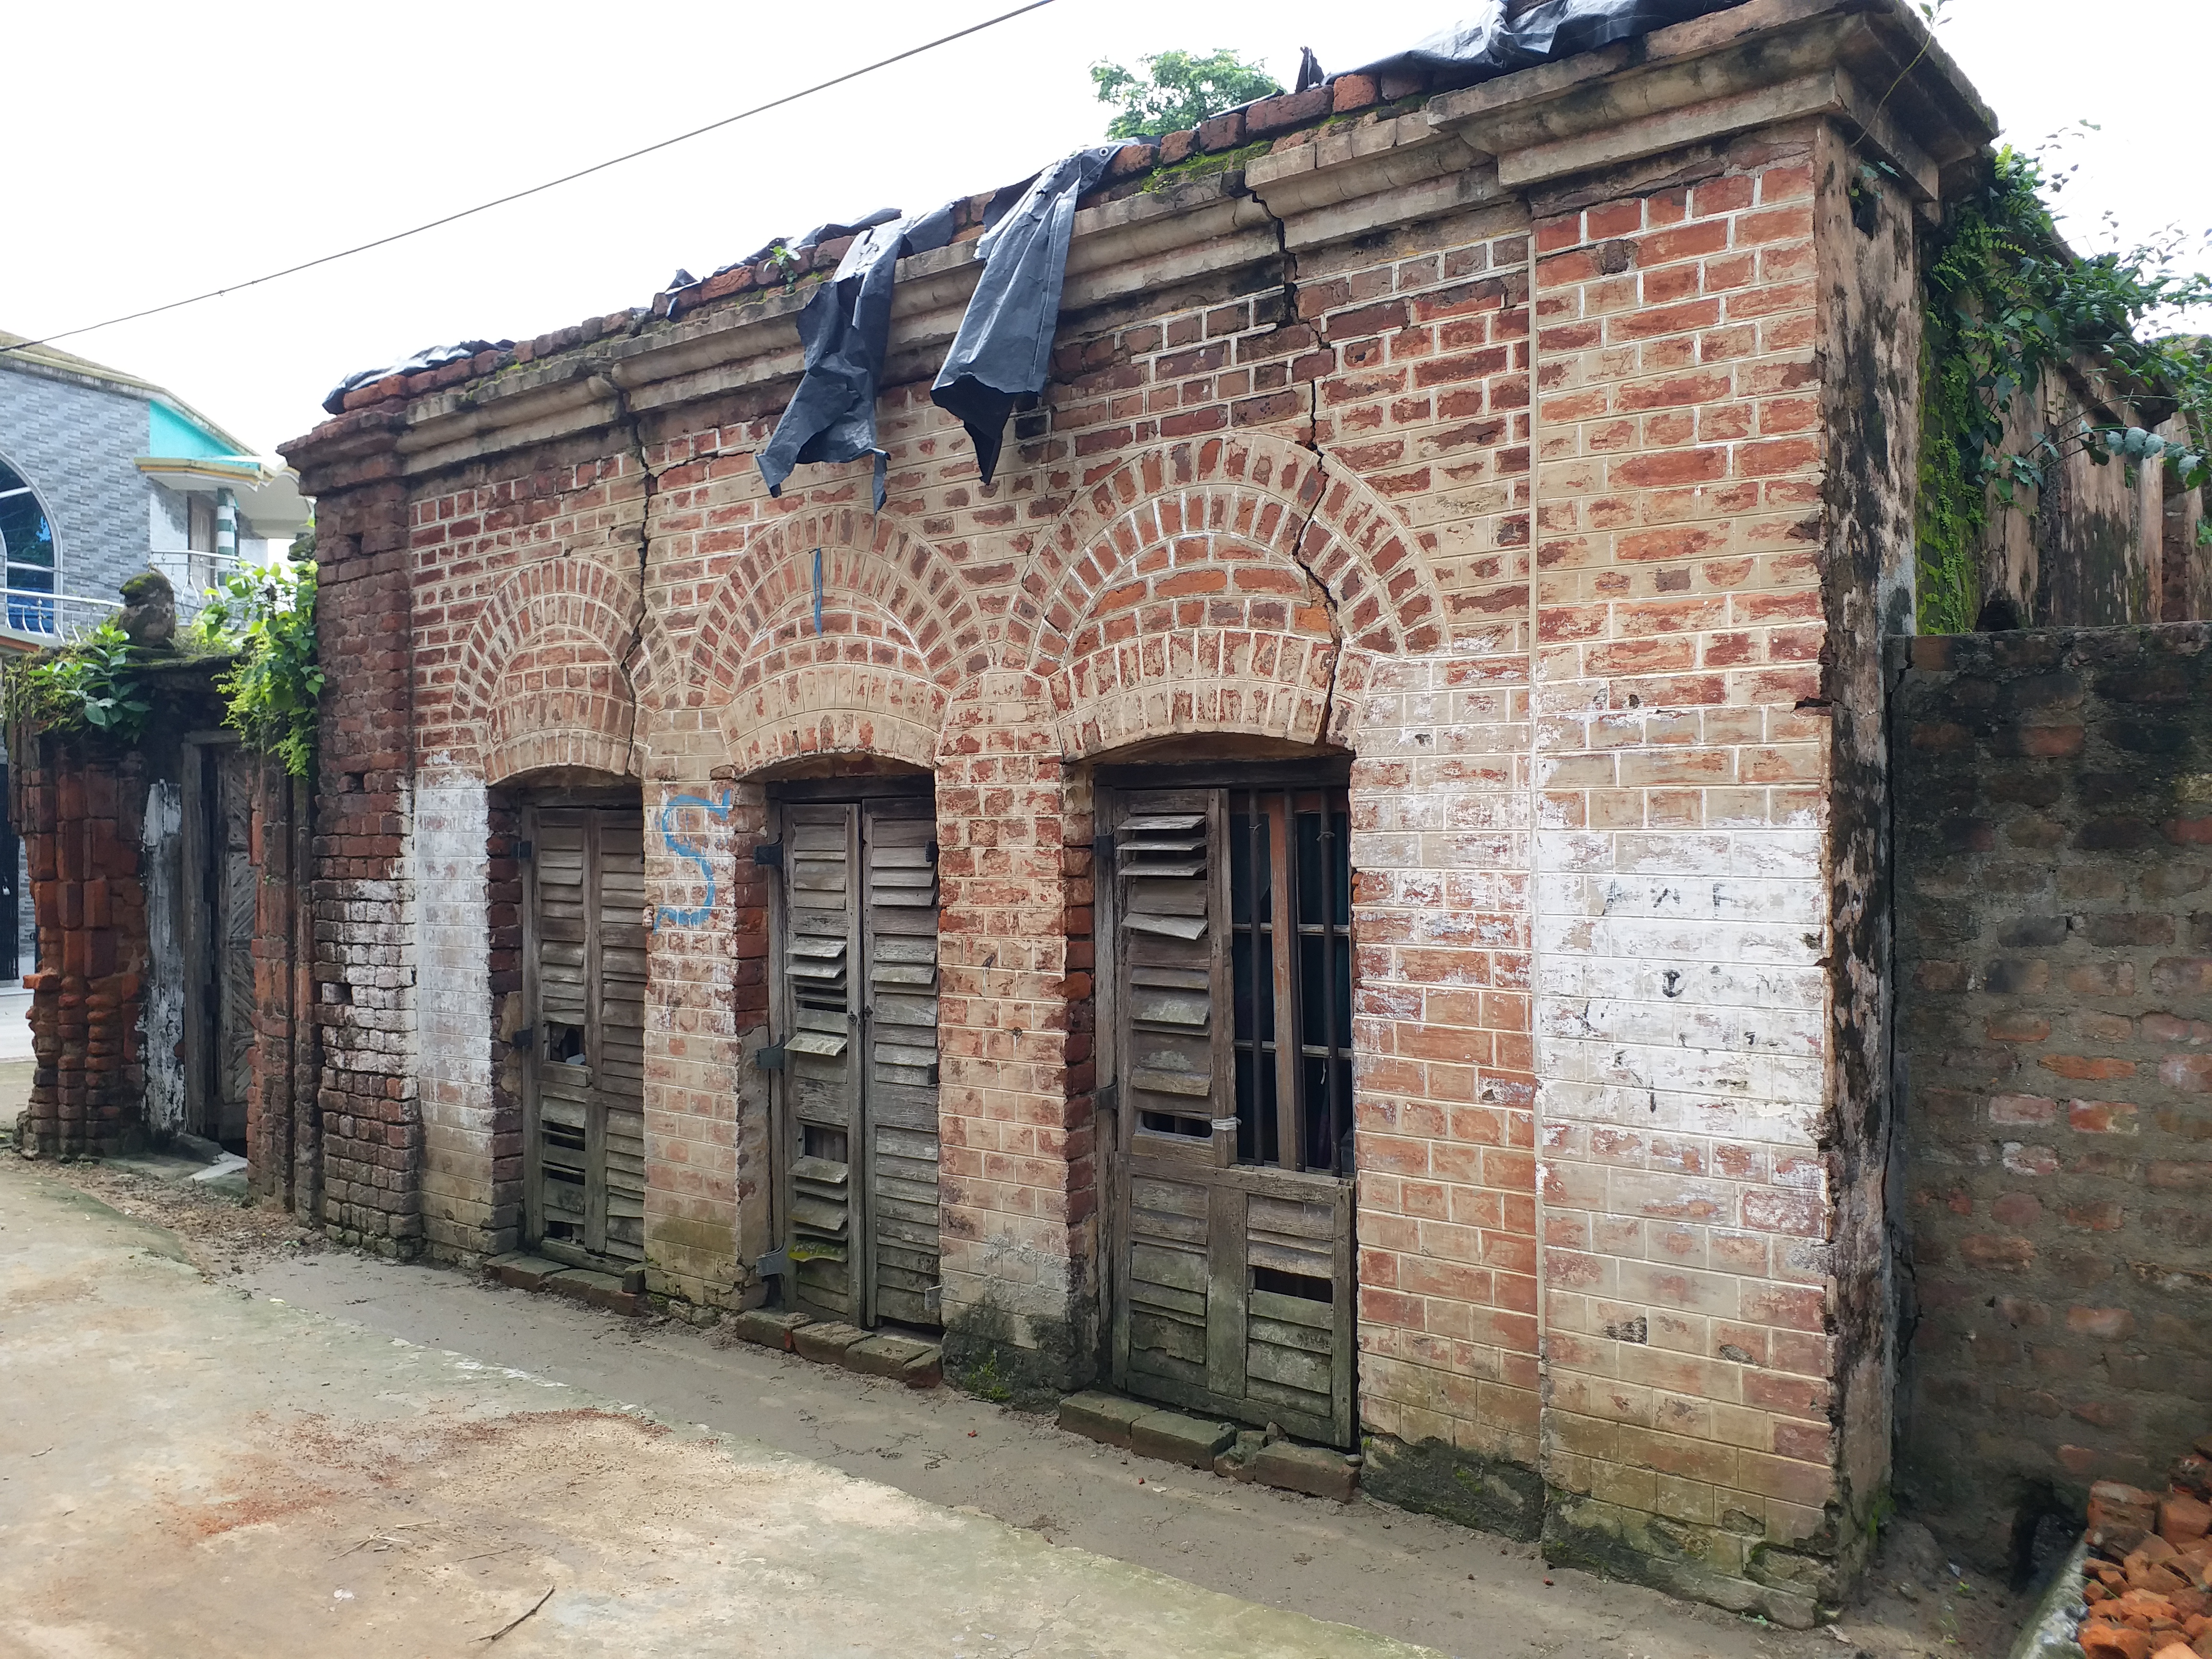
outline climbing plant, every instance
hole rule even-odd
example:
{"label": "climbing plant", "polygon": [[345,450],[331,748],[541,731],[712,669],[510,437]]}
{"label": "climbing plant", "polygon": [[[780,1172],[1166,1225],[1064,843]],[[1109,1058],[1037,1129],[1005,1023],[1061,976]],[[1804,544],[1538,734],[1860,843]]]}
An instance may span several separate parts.
{"label": "climbing plant", "polygon": [[1172,50],[1139,58],[1140,71],[1104,60],[1092,64],[1090,71],[1099,100],[1119,106],[1104,135],[1110,138],[1153,138],[1192,127],[1214,115],[1284,90],[1261,66],[1244,62],[1227,48],[1203,55]]}
{"label": "climbing plant", "polygon": [[290,776],[307,776],[314,757],[319,700],[325,678],[318,661],[315,631],[315,568],[312,562],[286,559],[271,564],[234,569],[209,593],[193,627],[198,643],[232,653],[236,660],[215,683],[226,702],[225,725],[238,732],[247,746],[278,760]]}
{"label": "climbing plant", "polygon": [[[1921,470],[1918,495],[1919,623],[1925,632],[1960,632],[1973,629],[1980,600],[1980,549],[1992,495],[2009,505],[2022,485],[2039,489],[2070,458],[2167,468],[2176,488],[2197,489],[2212,481],[2212,347],[2204,339],[2157,332],[2176,315],[2212,303],[2212,277],[2184,268],[2185,241],[2178,232],[2126,252],[2076,257],[2062,243],[2048,198],[2064,182],[2035,157],[2005,147],[1994,155],[1981,187],[1952,209],[1927,250]],[[2119,427],[2104,414],[2100,395],[2130,404],[2151,427],[2182,416],[2187,440],[2165,440],[2143,426]],[[2007,420],[2024,410],[2037,413],[2009,431]],[[2059,398],[2044,397],[2047,381],[2064,388]]]}
{"label": "climbing plant", "polygon": [[106,620],[64,646],[41,652],[9,667],[5,680],[3,718],[10,729],[37,728],[70,735],[98,734],[129,744],[143,735],[153,702],[141,679],[128,637],[112,620]]}

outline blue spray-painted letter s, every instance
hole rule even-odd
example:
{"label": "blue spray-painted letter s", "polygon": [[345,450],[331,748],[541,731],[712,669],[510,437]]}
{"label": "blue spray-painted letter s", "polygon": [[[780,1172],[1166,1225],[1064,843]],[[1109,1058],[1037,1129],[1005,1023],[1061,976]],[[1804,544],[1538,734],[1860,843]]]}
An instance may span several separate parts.
{"label": "blue spray-painted letter s", "polygon": [[655,927],[664,925],[687,927],[702,927],[710,916],[715,899],[715,878],[706,853],[677,833],[672,823],[675,813],[686,807],[699,809],[725,824],[732,805],[732,791],[726,790],[719,801],[690,794],[672,796],[662,807],[658,823],[665,847],[672,854],[696,866],[706,889],[703,903],[694,908],[658,908]]}

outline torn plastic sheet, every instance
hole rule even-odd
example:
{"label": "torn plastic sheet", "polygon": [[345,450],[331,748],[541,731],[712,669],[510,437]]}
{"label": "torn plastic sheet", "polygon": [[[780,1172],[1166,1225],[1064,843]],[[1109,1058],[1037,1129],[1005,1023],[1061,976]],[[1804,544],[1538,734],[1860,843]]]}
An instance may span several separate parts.
{"label": "torn plastic sheet", "polygon": [[877,218],[848,248],[831,279],[819,287],[800,313],[798,326],[805,352],[805,374],[769,441],[757,454],[757,466],[774,496],[799,462],[842,462],[873,456],[873,501],[879,511],[885,498],[887,453],[876,444],[876,396],[887,349],[896,261],[902,257],[943,247],[952,235],[953,208],[949,204],[912,218]]}
{"label": "torn plastic sheet", "polygon": [[509,349],[514,342],[475,340],[423,349],[405,359],[381,367],[356,372],[344,378],[326,397],[321,404],[326,413],[336,415],[343,412],[343,400],[350,392],[392,375],[417,373],[473,356],[481,351]]}
{"label": "torn plastic sheet", "polygon": [[1006,422],[1018,399],[1042,392],[1048,377],[1077,204],[1124,145],[1117,141],[1078,151],[1038,175],[1016,204],[986,231],[976,245],[985,269],[930,395],[935,404],[962,419],[975,447],[982,479],[990,483],[1000,453]]}
{"label": "torn plastic sheet", "polygon": [[1504,0],[1487,0],[1473,16],[1448,27],[1405,51],[1359,67],[1358,74],[1423,72],[1464,85],[1591,50],[1740,4],[1742,0],[1544,0],[1516,18],[1507,18]]}

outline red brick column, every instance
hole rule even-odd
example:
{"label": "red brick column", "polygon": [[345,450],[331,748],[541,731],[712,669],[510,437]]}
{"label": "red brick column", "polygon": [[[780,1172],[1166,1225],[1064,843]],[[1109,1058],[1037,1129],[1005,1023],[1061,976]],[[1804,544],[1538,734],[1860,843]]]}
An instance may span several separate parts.
{"label": "red brick column", "polygon": [[327,424],[286,452],[318,500],[319,642],[326,679],[319,739],[319,820],[314,842],[315,992],[323,1044],[318,1103],[322,1120],[323,1219],[337,1237],[390,1254],[412,1255],[421,1249],[421,1118],[413,1065],[415,1015],[411,885],[406,856],[411,831],[414,755],[408,501],[393,441],[404,418],[398,403],[364,408]]}
{"label": "red brick column", "polygon": [[14,738],[18,816],[27,852],[42,968],[25,979],[33,994],[31,1019],[36,1066],[30,1109],[18,1121],[18,1145],[45,1153],[106,1154],[141,1144],[146,1071],[137,1048],[149,949],[139,847],[146,781],[137,754],[100,755],[51,736],[29,732]]}

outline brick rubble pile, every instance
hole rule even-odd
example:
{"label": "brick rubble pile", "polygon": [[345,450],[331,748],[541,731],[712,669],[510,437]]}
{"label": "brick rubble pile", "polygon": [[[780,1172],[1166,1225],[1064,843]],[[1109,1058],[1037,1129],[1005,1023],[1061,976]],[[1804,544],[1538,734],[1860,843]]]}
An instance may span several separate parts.
{"label": "brick rubble pile", "polygon": [[2206,1433],[2173,1468],[2169,1490],[2162,1496],[2115,1481],[2100,1481],[2091,1488],[2083,1593],[2088,1609],[2078,1638],[2086,1659],[2212,1659],[2212,1433]]}

